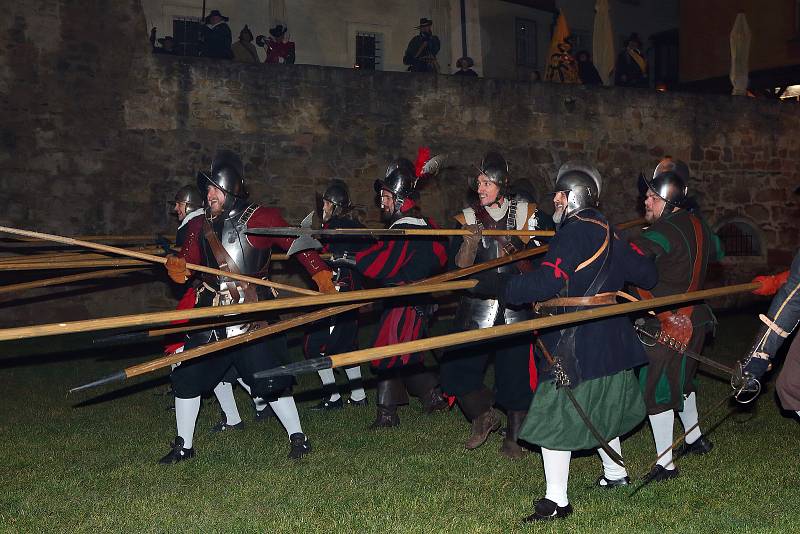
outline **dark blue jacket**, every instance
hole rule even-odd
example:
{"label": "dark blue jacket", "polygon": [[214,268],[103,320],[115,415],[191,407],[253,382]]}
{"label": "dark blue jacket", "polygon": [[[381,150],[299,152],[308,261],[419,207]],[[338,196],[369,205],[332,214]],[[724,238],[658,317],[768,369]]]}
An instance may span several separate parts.
{"label": "dark blue jacket", "polygon": [[[595,260],[582,267],[583,263],[592,258],[603,245],[607,235],[605,218],[598,210],[586,209],[569,218],[551,240],[549,249],[539,269],[510,278],[505,287],[503,297],[507,303],[521,304],[545,301],[556,296],[569,297],[587,296],[587,290],[592,284],[603,262],[606,252],[599,254]],[[573,354],[564,354],[564,344],[556,351],[563,330],[553,329],[541,331],[541,339],[553,356],[574,360],[577,376],[571,376],[573,383],[610,375],[647,363],[647,357],[628,317],[623,315],[577,324]],[[597,293],[618,291],[627,283],[646,288],[653,287],[657,281],[656,267],[652,260],[637,252],[615,234],[612,227],[609,275]],[[549,377],[549,366],[540,354],[537,360],[541,378]],[[560,311],[574,311],[575,308],[561,308]]]}

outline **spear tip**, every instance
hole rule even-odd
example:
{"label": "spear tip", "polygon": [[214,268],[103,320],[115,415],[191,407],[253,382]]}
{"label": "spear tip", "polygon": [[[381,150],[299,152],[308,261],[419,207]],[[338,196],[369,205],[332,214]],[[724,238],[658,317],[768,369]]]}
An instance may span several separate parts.
{"label": "spear tip", "polygon": [[295,375],[333,368],[332,358],[325,356],[304,361],[296,362],[257,372],[253,375],[255,379],[272,378],[280,376]]}
{"label": "spear tip", "polygon": [[72,393],[95,387],[106,384],[116,382],[121,382],[125,380],[127,376],[124,370],[122,370],[92,382],[69,389],[69,393]]}

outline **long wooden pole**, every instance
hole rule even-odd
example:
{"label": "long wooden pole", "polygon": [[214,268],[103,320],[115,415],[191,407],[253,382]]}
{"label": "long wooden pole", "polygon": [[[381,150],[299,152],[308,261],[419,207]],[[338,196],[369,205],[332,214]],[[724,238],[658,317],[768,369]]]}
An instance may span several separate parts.
{"label": "long wooden pole", "polygon": [[460,281],[447,283],[431,284],[424,287],[412,285],[337,293],[329,293],[311,296],[275,299],[255,303],[208,307],[185,310],[177,310],[68,322],[19,327],[0,330],[0,341],[22,339],[69,333],[77,333],[164,323],[181,320],[199,319],[249,313],[290,309],[302,307],[326,305],[352,301],[360,301],[416,294],[456,290],[469,288],[475,285],[476,281]]}
{"label": "long wooden pole", "polygon": [[[243,335],[211,343],[176,354],[165,356],[124,369],[111,375],[70,390],[75,391],[123,380],[204,355],[219,350],[257,339],[265,336],[284,331],[342,313],[357,309],[370,303],[360,303],[335,307],[306,314],[255,330],[250,331]],[[546,252],[549,247],[545,245],[464,268],[452,271],[416,282],[410,285],[422,285],[430,283],[452,280],[523,259]],[[644,224],[644,219],[636,219],[617,225],[618,230]]]}
{"label": "long wooden pole", "polygon": [[[86,253],[78,251],[68,251],[70,252],[48,253],[8,256],[0,258],[0,265],[7,263],[35,263],[59,261],[90,260],[105,260],[109,259],[109,254],[93,253]],[[145,248],[139,247],[127,250],[152,254],[156,254],[163,253],[163,247],[147,247]]]}
{"label": "long wooden pole", "polygon": [[[166,232],[154,232],[153,234],[139,235],[93,235],[75,236],[74,239],[112,243],[136,243],[141,242],[150,243],[155,241],[155,236],[164,234]],[[40,244],[51,241],[49,238],[26,236],[23,238],[15,239],[12,244],[33,243]],[[79,247],[84,245],[75,245]],[[72,244],[70,243],[62,243],[65,244]]]}
{"label": "long wooden pole", "polygon": [[13,293],[30,289],[38,288],[56,285],[67,284],[81,281],[111,277],[114,277],[129,273],[144,270],[140,268],[132,268],[128,269],[117,269],[96,271],[38,280],[22,283],[0,286],[0,294]]}
{"label": "long wooden pole", "polygon": [[[462,228],[454,229],[428,229],[366,228],[343,228],[314,230],[310,229],[287,227],[278,227],[274,228],[251,228],[246,233],[258,235],[277,235],[290,236],[313,235],[325,236],[329,235],[364,236],[447,236],[470,235],[474,234],[470,230]],[[555,231],[545,230],[514,230],[486,229],[481,231],[482,236],[528,236],[551,237],[555,235]]]}
{"label": "long wooden pole", "polygon": [[[682,303],[719,297],[739,293],[751,291],[760,287],[761,283],[747,283],[723,287],[684,293],[633,302],[597,307],[570,313],[540,318],[504,325],[428,338],[386,346],[359,350],[335,355],[321,359],[330,362],[329,368],[349,366],[402,354],[413,353],[476,342],[513,335],[619,315],[667,307]],[[282,372],[277,368],[257,373],[257,378],[287,374],[294,366],[302,371],[305,366],[313,366],[315,362],[309,361],[283,366]],[[317,365],[316,369],[322,368]]]}
{"label": "long wooden pole", "polygon": [[[40,261],[35,257],[26,258],[15,261],[8,259],[5,261],[0,261],[0,271],[31,270],[52,270],[86,268],[100,268],[121,267],[155,265],[149,262],[139,260],[102,257],[98,255],[98,259],[86,259],[80,254],[76,254],[74,260],[66,257],[57,260],[47,259]],[[270,257],[272,261],[286,261],[290,259],[290,256],[283,254],[274,254]],[[322,254],[320,255],[324,260],[330,258],[330,254]]]}
{"label": "long wooden pole", "polygon": [[[125,249],[62,236],[0,226],[0,232],[27,237],[46,240],[70,245],[74,245],[155,263],[166,264],[167,258]],[[306,295],[319,295],[319,292],[244,275],[227,272],[200,265],[188,264],[185,266],[191,270],[224,277],[257,285],[269,287]]]}

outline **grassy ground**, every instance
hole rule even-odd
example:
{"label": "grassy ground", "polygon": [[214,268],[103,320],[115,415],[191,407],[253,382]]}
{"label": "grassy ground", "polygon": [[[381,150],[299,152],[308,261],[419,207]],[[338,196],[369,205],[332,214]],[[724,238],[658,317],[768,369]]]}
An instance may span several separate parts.
{"label": "grassy ground", "polygon": [[[534,452],[518,463],[499,457],[500,438],[494,435],[483,448],[467,452],[462,447],[469,428],[458,411],[424,416],[418,403],[401,409],[402,427],[377,432],[365,430],[374,415],[372,406],[324,415],[307,410],[317,399],[317,382],[310,377],[300,382],[301,415],[315,452],[296,464],[286,459],[288,445],[285,433],[275,420],[248,425],[244,431],[212,436],[207,430],[219,419],[216,406],[204,403],[195,440],[197,458],[170,468],[156,464],[174,434],[174,414],[166,409],[168,398],[154,394],[164,382],[151,378],[123,386],[71,397],[66,389],[138,360],[112,356],[132,354],[135,349],[122,347],[107,352],[59,353],[68,342],[47,339],[46,343],[4,344],[0,370],[3,397],[0,424],[0,530],[11,532],[134,532],[556,532],[800,532],[799,422],[779,412],[771,387],[749,411],[720,408],[704,424],[716,446],[709,456],[681,460],[681,478],[666,483],[649,485],[631,497],[628,489],[604,491],[591,487],[601,470],[598,457],[588,454],[573,459],[569,493],[576,513],[564,523],[524,526],[519,522],[545,490],[540,456]],[[755,328],[751,314],[724,317],[718,341],[706,354],[724,360],[742,354]],[[640,477],[654,457],[650,430],[645,426],[622,443],[633,476]],[[700,395],[701,415],[730,389],[725,383],[703,375]],[[240,410],[248,423],[253,414],[244,396],[239,396]],[[51,356],[34,356],[46,350]]]}

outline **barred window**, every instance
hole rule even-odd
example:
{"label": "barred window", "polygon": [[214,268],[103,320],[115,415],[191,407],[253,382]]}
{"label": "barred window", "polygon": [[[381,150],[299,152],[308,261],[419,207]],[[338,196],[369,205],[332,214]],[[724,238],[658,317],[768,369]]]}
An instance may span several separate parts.
{"label": "barred window", "polygon": [[199,56],[202,24],[201,19],[197,17],[183,16],[173,18],[173,32],[174,46],[176,55],[189,56]]}
{"label": "barred window", "polygon": [[382,49],[383,39],[382,34],[370,32],[357,32],[355,36],[356,42],[356,55],[354,67],[366,70],[382,70]]}
{"label": "barred window", "polygon": [[762,253],[762,245],[757,230],[745,221],[734,220],[726,223],[721,226],[717,232],[717,234],[720,239],[726,256],[760,256]]}

